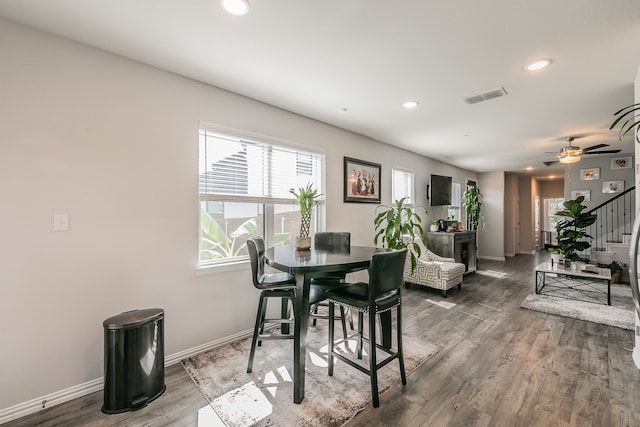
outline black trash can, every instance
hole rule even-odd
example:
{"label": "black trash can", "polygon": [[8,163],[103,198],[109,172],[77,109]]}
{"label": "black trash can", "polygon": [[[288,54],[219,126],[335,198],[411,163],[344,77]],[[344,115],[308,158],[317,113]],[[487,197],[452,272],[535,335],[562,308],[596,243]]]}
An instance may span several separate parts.
{"label": "black trash can", "polygon": [[104,397],[102,409],[104,413],[111,414],[140,409],[161,395],[166,388],[164,381],[164,335],[163,331],[164,313],[162,309],[145,309],[125,312],[107,319],[103,322],[104,332]]}

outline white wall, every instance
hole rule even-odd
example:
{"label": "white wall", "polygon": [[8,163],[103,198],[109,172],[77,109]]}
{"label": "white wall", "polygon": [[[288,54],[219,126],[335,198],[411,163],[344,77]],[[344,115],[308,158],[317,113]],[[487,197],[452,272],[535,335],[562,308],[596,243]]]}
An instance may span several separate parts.
{"label": "white wall", "polygon": [[482,259],[504,260],[504,210],[505,176],[504,172],[499,171],[497,172],[479,173],[478,186],[483,196],[484,207],[483,208],[483,214],[485,221],[485,227],[478,232],[478,257]]}
{"label": "white wall", "polygon": [[[343,155],[382,164],[382,199],[390,202],[392,164],[415,170],[418,203],[425,203],[425,188],[431,173],[448,174],[460,181],[477,175],[218,89],[112,55],[0,20],[0,137],[0,283],[3,291],[0,306],[0,409],[102,378],[103,320],[117,313],[137,308],[162,307],[165,311],[165,354],[171,355],[251,329],[258,295],[250,284],[248,265],[207,274],[197,273],[198,225],[198,124],[200,120],[323,149],[327,157],[327,229],[351,231],[353,245],[372,244],[375,205],[342,203]],[[71,227],[69,232],[53,232],[53,219],[55,213],[69,213]],[[487,206],[498,203],[485,185]]]}

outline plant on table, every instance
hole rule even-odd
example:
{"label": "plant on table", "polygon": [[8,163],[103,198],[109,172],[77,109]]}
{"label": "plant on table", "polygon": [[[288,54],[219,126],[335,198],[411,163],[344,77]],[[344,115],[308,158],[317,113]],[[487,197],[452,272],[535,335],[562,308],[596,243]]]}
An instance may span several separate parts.
{"label": "plant on table", "polygon": [[[383,247],[390,249],[400,249],[409,248],[412,269],[412,273],[415,269],[418,257],[421,255],[421,250],[414,238],[417,233],[421,238],[424,233],[422,226],[422,219],[415,211],[413,207],[405,206],[404,203],[407,197],[397,200],[393,206],[383,205],[376,206],[376,215],[374,222],[376,233],[374,237],[374,244],[378,244],[379,239],[381,240]],[[425,215],[429,215],[427,209],[424,207]],[[379,208],[383,211],[378,212]]]}
{"label": "plant on table", "polygon": [[581,203],[584,201],[584,196],[580,196],[573,200],[564,201],[564,210],[560,211],[554,214],[565,218],[558,221],[556,228],[558,239],[557,247],[553,248],[549,248],[549,252],[562,254],[563,258],[573,261],[588,261],[580,257],[578,253],[591,247],[591,243],[587,239],[593,238],[586,233],[586,228],[594,223],[597,217],[595,214],[589,214],[582,211],[587,207]]}
{"label": "plant on table", "polygon": [[323,194],[318,193],[317,189],[313,189],[311,183],[308,183],[306,187],[300,187],[297,192],[293,188],[289,192],[294,195],[296,203],[300,205],[301,219],[301,223],[299,236],[296,239],[295,245],[297,249],[309,249],[311,246],[311,241],[309,236],[310,232],[311,217],[313,208],[322,204],[322,200],[320,198]]}

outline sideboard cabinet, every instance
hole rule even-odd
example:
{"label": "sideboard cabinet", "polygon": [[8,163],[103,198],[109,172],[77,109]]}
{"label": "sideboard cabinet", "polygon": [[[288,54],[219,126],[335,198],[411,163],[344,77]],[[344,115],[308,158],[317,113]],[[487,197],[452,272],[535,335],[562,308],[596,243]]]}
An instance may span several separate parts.
{"label": "sideboard cabinet", "polygon": [[456,262],[463,263],[466,269],[464,274],[476,271],[477,260],[476,231],[460,231],[456,232],[425,232],[426,236],[427,248],[435,254],[445,257],[454,258]]}

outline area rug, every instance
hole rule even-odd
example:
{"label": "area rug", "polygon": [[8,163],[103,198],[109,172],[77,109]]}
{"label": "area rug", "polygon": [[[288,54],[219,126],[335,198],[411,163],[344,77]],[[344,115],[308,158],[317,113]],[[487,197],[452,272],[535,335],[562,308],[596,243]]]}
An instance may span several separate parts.
{"label": "area rug", "polygon": [[[327,375],[328,347],[326,321],[322,326],[310,327],[307,336],[307,348],[305,397],[301,404],[293,404],[293,340],[264,341],[257,349],[252,373],[246,373],[251,340],[247,338],[200,354],[182,361],[183,366],[221,419],[230,427],[265,426],[340,426],[371,404],[370,379],[364,373],[339,361],[335,361],[333,377]],[[403,334],[404,358],[407,375],[435,354],[440,348],[434,344]],[[377,372],[380,394],[401,382],[398,361],[393,361]],[[336,343],[342,352],[354,353],[356,340],[336,339]],[[411,378],[408,379],[407,387],[411,387]]]}
{"label": "area rug", "polygon": [[[519,307],[542,312],[567,317],[630,330],[635,330],[634,307],[630,286],[624,285],[611,284],[611,306],[572,299],[570,295],[548,295],[531,293],[525,299]],[[606,285],[599,285],[602,291],[606,289]]]}

